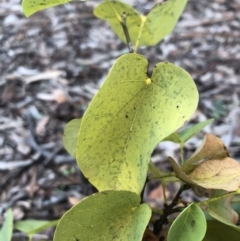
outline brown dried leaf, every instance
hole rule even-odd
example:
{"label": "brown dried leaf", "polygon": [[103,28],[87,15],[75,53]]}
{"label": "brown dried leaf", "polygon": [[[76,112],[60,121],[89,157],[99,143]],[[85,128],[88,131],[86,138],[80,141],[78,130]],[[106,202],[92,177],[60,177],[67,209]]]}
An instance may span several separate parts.
{"label": "brown dried leaf", "polygon": [[207,134],[201,144],[187,161],[181,167],[183,171],[187,174],[191,173],[196,167],[197,164],[198,166],[198,163],[203,162],[209,160],[220,160],[226,157],[230,157],[227,149],[221,139],[211,134]]}
{"label": "brown dried leaf", "polygon": [[231,158],[227,157],[221,160],[209,160],[198,165],[188,176],[192,181],[205,188],[210,189],[222,189],[228,191],[233,191],[237,190],[240,184],[240,164],[235,160]]}
{"label": "brown dried leaf", "polygon": [[158,241],[157,237],[152,233],[152,231],[147,228],[146,229],[144,233],[142,241]]}
{"label": "brown dried leaf", "polygon": [[197,183],[196,183],[188,177],[181,168],[177,164],[174,160],[173,158],[169,157],[168,158],[175,173],[178,178],[184,182],[189,184],[192,188],[195,194],[200,197],[204,196],[208,196],[209,195],[207,190],[206,189],[202,187],[197,185]]}
{"label": "brown dried leaf", "polygon": [[197,184],[193,182],[184,172],[178,165],[173,158],[169,157],[168,158],[170,163],[177,177],[183,181],[190,184],[196,185]]}

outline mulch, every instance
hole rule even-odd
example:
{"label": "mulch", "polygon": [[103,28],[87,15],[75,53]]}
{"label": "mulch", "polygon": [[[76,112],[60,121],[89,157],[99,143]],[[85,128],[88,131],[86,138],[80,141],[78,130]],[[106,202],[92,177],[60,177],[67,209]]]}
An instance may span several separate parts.
{"label": "mulch", "polygon": [[[23,15],[19,0],[1,0],[0,5],[0,166],[0,217],[8,207],[13,209],[15,220],[29,219],[48,220],[60,218],[69,208],[83,198],[96,191],[81,174],[74,159],[63,149],[62,136],[64,125],[71,119],[82,116],[92,98],[97,91],[117,57],[128,52],[127,47],[114,34],[107,23],[95,18],[92,12],[94,7],[101,1],[74,2],[40,12],[27,19]],[[150,71],[159,61],[170,61],[183,68],[191,74],[197,85],[200,93],[199,106],[189,124],[196,123],[211,118],[215,118],[214,122],[186,143],[185,150],[188,155],[200,144],[205,133],[212,133],[222,138],[234,159],[240,160],[240,21],[240,7],[239,0],[189,0],[187,7],[173,33],[155,47],[140,47],[139,52],[148,58]],[[179,160],[179,146],[165,141],[156,147],[152,158],[155,163],[165,169],[170,168],[166,156],[172,156],[175,160]],[[145,199],[157,207],[162,205],[162,193],[158,182],[151,182],[146,189]],[[132,1],[139,10],[145,13],[158,1]],[[36,237],[35,240],[51,240],[54,231],[50,230]],[[24,240],[25,236],[15,232],[13,240]],[[171,186],[168,195],[170,197],[176,188]]]}

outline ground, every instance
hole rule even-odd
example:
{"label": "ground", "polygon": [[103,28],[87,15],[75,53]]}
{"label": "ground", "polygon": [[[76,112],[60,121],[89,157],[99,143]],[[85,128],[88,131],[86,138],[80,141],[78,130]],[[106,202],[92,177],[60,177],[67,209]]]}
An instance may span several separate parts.
{"label": "ground", "polygon": [[[95,191],[80,172],[75,161],[63,148],[62,137],[64,125],[71,119],[82,116],[89,102],[98,89],[116,58],[129,50],[114,34],[108,24],[94,17],[93,8],[101,1],[74,2],[40,12],[29,18],[24,17],[19,0],[1,0],[0,7],[0,168],[0,215],[9,207],[13,208],[15,220],[30,219],[57,219],[75,203]],[[200,93],[200,100],[198,108],[189,124],[215,117],[214,122],[186,144],[185,151],[190,154],[200,143],[205,133],[212,133],[222,138],[235,160],[240,160],[240,107],[240,7],[239,0],[189,0],[187,7],[173,33],[156,46],[139,48],[139,52],[148,58],[150,71],[159,61],[170,61],[182,67],[192,75]],[[168,169],[167,155],[179,160],[179,149],[177,145],[166,142],[157,146],[152,158],[154,162]],[[158,184],[153,182],[146,190],[145,199],[155,205],[161,205],[162,194]],[[139,11],[146,13],[157,1],[140,0],[142,1],[127,1],[135,4]],[[52,238],[53,232],[51,229],[35,239],[48,240]],[[25,240],[23,234],[15,233],[13,240]]]}

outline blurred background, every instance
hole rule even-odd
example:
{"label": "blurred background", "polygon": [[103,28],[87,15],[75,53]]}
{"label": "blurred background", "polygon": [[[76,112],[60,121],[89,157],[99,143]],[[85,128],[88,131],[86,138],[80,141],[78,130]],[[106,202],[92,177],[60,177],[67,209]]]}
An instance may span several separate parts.
{"label": "blurred background", "polygon": [[[63,147],[62,140],[63,128],[69,120],[82,116],[92,98],[97,91],[117,57],[128,52],[127,46],[117,38],[107,23],[94,17],[92,9],[102,1],[77,1],[42,11],[28,18],[23,15],[20,0],[1,0],[0,5],[0,218],[0,224],[6,209],[12,208],[15,221],[27,219],[48,220],[58,219],[72,206],[88,195],[96,191],[81,174],[74,159],[67,154]],[[150,64],[150,71],[159,61],[169,61],[187,70],[192,76],[200,93],[200,100],[198,108],[188,125],[212,118],[216,119],[200,133],[188,141],[184,147],[187,157],[200,145],[205,133],[212,133],[220,137],[236,160],[240,160],[240,5],[239,0],[190,0],[173,33],[157,45],[152,47],[141,47],[138,52],[146,56]],[[164,141],[156,147],[151,160],[164,170],[172,170],[166,157],[171,156],[176,160],[180,160],[179,145]],[[157,181],[153,181],[146,187],[144,199],[156,207],[162,207],[162,189]],[[155,0],[123,1],[132,4],[145,15],[159,1]],[[53,229],[49,229],[34,237],[34,240],[51,240],[53,236]],[[26,234],[15,232],[12,240],[26,240]],[[176,188],[171,185],[166,196],[170,197]],[[192,196],[188,194],[184,199],[191,200]]]}

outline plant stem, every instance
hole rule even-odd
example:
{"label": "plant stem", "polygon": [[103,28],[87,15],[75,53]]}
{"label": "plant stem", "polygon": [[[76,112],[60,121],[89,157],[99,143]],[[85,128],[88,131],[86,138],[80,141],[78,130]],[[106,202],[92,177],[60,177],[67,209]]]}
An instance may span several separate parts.
{"label": "plant stem", "polygon": [[126,19],[127,17],[126,13],[123,13],[121,16],[122,21],[120,22],[122,26],[126,39],[127,44],[129,51],[129,53],[133,53],[133,49],[129,33],[126,23]]}
{"label": "plant stem", "polygon": [[159,219],[154,223],[154,227],[153,231],[154,235],[158,236],[160,234],[164,224],[167,223],[168,219],[167,220],[168,215],[172,214],[173,213],[178,212],[181,210],[178,208],[173,208],[178,204],[180,197],[181,193],[186,189],[186,185],[182,185],[175,196],[170,205],[165,204],[165,208],[163,210],[163,215],[161,215]]}

